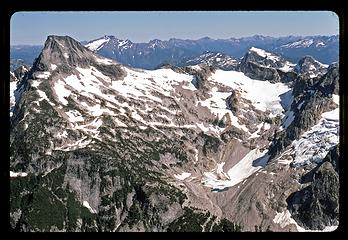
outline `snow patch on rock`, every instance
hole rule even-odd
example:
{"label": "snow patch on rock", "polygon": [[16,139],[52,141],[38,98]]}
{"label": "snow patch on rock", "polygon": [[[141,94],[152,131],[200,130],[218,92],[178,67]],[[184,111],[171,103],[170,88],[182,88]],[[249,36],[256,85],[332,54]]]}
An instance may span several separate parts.
{"label": "snow patch on rock", "polygon": [[83,201],[83,206],[87,208],[90,212],[94,214],[97,213],[96,210],[93,209],[87,201]]}
{"label": "snow patch on rock", "polygon": [[14,178],[15,177],[25,177],[29,174],[28,173],[22,172],[16,172],[10,171],[10,177]]}
{"label": "snow patch on rock", "polygon": [[191,173],[184,172],[180,174],[176,174],[173,176],[179,180],[184,180],[192,175],[191,174]]}
{"label": "snow patch on rock", "polygon": [[205,176],[202,180],[202,182],[205,186],[210,187],[213,189],[223,189],[227,187],[231,187],[236,185],[244,180],[265,166],[270,156],[267,154],[267,150],[262,152],[257,148],[252,150],[242,159],[238,163],[228,170],[226,176],[228,176],[227,180],[222,179],[213,172],[220,168],[219,166],[211,172],[205,172],[204,175]]}

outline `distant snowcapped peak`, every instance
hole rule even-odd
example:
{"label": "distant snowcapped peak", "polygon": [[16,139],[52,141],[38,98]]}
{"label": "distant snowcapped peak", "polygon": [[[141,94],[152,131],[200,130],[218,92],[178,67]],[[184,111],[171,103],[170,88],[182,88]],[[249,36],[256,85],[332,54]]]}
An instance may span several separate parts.
{"label": "distant snowcapped peak", "polygon": [[267,58],[275,62],[275,61],[279,61],[280,59],[280,57],[272,53],[266,51],[262,49],[254,47],[252,47],[249,49],[249,53],[255,53],[259,56],[265,58]]}
{"label": "distant snowcapped peak", "polygon": [[[314,40],[312,39],[303,39],[298,41],[297,41],[286,44],[281,46],[281,47],[288,48],[304,48],[302,47],[306,48],[310,47],[314,42]],[[321,44],[325,44],[323,43],[321,41]],[[320,44],[320,43],[316,43],[319,44]]]}
{"label": "distant snowcapped peak", "polygon": [[253,52],[257,54],[262,57],[266,57],[268,56],[275,55],[271,53],[259,48],[253,47],[252,46],[249,50],[249,52]]}
{"label": "distant snowcapped peak", "polygon": [[92,51],[96,51],[101,48],[104,44],[110,41],[110,37],[105,35],[105,36],[96,40],[94,40],[86,44],[85,47],[86,47]]}

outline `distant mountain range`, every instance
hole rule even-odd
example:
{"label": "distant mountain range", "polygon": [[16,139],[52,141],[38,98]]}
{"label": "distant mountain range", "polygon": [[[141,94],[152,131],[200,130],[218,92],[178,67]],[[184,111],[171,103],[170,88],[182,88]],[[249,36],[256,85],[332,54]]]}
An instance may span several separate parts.
{"label": "distant mountain range", "polygon": [[32,65],[35,59],[40,53],[43,47],[44,46],[36,45],[15,45],[10,47],[10,66],[12,71],[13,71],[17,68],[22,65]]}
{"label": "distant mountain range", "polygon": [[[338,61],[339,51],[339,39],[338,35],[328,36],[309,36],[305,37],[299,36],[275,37],[271,37],[256,35],[251,37],[222,39],[214,39],[206,37],[196,40],[185,40],[173,38],[167,41],[155,39],[145,43],[134,43],[129,40],[122,40],[112,36],[105,36],[88,42],[83,40],[82,44],[86,47],[102,56],[113,59],[122,64],[129,66],[147,69],[156,69],[161,65],[167,63],[175,65],[182,65],[183,63],[192,61],[205,52],[213,52],[227,55],[233,59],[241,58],[251,47],[260,48],[277,54],[292,62],[298,62],[304,55],[309,55],[321,62],[325,64],[330,64]],[[31,65],[43,47],[44,46],[38,46],[17,45],[11,47],[11,62],[12,70],[19,66],[14,63],[22,60],[26,65]]]}

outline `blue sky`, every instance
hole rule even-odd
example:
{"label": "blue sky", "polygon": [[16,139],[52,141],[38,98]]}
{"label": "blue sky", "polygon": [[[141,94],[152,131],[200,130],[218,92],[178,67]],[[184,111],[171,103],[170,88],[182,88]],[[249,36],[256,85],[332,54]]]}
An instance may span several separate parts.
{"label": "blue sky", "polygon": [[283,12],[257,11],[206,11],[162,12],[149,12],[17,12],[12,16],[10,24],[11,29],[10,38],[10,44],[43,44],[48,35],[68,35],[80,41],[95,39],[105,35],[113,35],[121,39],[129,39],[134,42],[147,42],[152,39],[167,40],[171,38],[192,39],[198,39],[207,36],[216,39],[236,38],[250,36],[257,34],[268,36],[276,36],[299,35],[303,36],[314,35],[333,35],[339,33],[339,19],[335,13],[327,11],[287,11]]}

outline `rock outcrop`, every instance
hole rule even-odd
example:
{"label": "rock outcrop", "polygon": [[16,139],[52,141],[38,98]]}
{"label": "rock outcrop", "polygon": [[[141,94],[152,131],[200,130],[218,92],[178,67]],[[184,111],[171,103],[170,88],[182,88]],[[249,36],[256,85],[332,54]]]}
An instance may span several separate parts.
{"label": "rock outcrop", "polygon": [[305,176],[302,178],[306,179],[306,184],[308,186],[290,195],[287,200],[289,209],[294,219],[303,227],[315,230],[323,230],[326,226],[339,225],[339,176],[337,170],[337,164],[339,156],[338,151],[338,146],[332,148],[321,164],[320,164]]}
{"label": "rock outcrop", "polygon": [[241,61],[239,66],[239,70],[249,77],[253,79],[266,80],[272,82],[290,82],[295,79],[296,75],[293,71],[294,64],[287,61],[283,58],[274,54],[264,51],[264,50],[252,47],[245,55]]}

